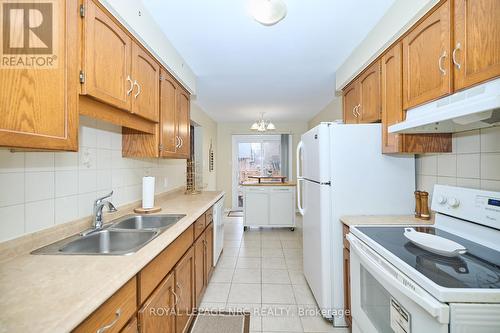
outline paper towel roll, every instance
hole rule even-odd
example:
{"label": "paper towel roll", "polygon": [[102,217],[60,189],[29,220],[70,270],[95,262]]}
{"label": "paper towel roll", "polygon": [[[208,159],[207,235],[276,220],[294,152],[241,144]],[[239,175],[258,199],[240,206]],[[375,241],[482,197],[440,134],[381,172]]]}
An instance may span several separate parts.
{"label": "paper towel roll", "polygon": [[147,177],[143,177],[143,187],[142,208],[146,209],[150,209],[154,207],[155,184],[155,177],[149,176],[145,176]]}

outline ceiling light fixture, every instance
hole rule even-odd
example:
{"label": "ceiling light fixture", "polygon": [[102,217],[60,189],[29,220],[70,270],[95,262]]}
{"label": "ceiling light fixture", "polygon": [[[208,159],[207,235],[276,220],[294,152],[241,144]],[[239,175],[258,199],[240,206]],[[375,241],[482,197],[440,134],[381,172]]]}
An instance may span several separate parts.
{"label": "ceiling light fixture", "polygon": [[264,114],[266,113],[261,113],[260,115],[260,119],[254,123],[252,125],[250,128],[252,130],[260,132],[263,132],[276,130],[276,128],[274,124],[270,121],[268,121],[264,120]]}
{"label": "ceiling light fixture", "polygon": [[254,19],[258,22],[264,25],[269,26],[275,25],[283,19],[284,19],[287,13],[287,8],[285,3],[281,0],[250,0],[250,11]]}

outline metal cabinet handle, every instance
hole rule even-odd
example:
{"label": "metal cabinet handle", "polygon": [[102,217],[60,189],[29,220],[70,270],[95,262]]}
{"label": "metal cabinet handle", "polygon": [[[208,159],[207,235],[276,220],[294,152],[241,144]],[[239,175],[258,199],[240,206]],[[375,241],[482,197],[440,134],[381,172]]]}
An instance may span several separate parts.
{"label": "metal cabinet handle", "polygon": [[178,282],[177,281],[176,285],[179,291],[179,295],[178,293],[179,300],[183,301],[182,300],[182,289],[183,291],[182,285]]}
{"label": "metal cabinet handle", "polygon": [[115,313],[115,318],[111,323],[100,328],[95,332],[97,333],[103,333],[114,326],[117,322],[119,319],[121,315],[121,309],[119,308]]}
{"label": "metal cabinet handle", "polygon": [[134,81],[134,86],[137,86],[138,89],[136,95],[135,93],[134,98],[137,98],[141,92],[141,87],[139,83],[135,80]]}
{"label": "metal cabinet handle", "polygon": [[442,55],[439,58],[438,63],[439,69],[441,73],[443,76],[446,75],[446,71],[443,67],[442,64],[443,60],[447,57],[447,54],[445,50]]}
{"label": "metal cabinet handle", "polygon": [[357,106],[355,106],[354,108],[353,106],[352,113],[354,117],[357,117],[356,113],[355,109],[356,111]]}
{"label": "metal cabinet handle", "polygon": [[180,149],[183,145],[183,138],[181,137],[179,137],[180,143],[179,147]]}
{"label": "metal cabinet handle", "polygon": [[179,297],[172,288],[171,290],[170,288],[171,293],[174,295],[175,303],[174,301],[174,305],[175,307],[178,303]]}
{"label": "metal cabinet handle", "polygon": [[126,79],[126,81],[130,83],[130,84],[129,88],[130,87],[127,91],[127,96],[131,96],[130,95],[133,90],[134,86],[134,84],[129,74]]}
{"label": "metal cabinet handle", "polygon": [[461,44],[459,41],[456,45],[455,49],[453,50],[452,57],[453,62],[457,69],[461,70],[461,65],[456,59],[456,55],[457,51],[461,49]]}
{"label": "metal cabinet handle", "polygon": [[359,111],[359,110],[361,107],[361,106],[359,103],[358,106],[356,108],[356,112],[357,116],[355,117],[360,117],[361,115]]}
{"label": "metal cabinet handle", "polygon": [[180,140],[179,136],[176,136],[176,148],[180,148]]}

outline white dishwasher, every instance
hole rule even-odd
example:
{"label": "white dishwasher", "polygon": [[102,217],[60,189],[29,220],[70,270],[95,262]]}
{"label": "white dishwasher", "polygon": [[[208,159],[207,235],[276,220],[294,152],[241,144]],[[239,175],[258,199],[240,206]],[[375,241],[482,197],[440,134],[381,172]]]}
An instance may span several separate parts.
{"label": "white dishwasher", "polygon": [[224,195],[220,200],[216,202],[213,208],[213,221],[214,225],[213,232],[214,232],[213,237],[214,246],[213,263],[214,267],[216,265],[223,249],[224,237],[224,224],[223,211]]}

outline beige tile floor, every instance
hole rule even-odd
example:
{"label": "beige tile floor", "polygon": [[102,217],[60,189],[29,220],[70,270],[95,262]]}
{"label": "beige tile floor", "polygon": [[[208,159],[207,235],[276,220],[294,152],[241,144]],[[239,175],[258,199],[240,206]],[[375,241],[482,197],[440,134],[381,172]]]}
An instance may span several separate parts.
{"label": "beige tile floor", "polygon": [[339,328],[333,328],[330,323],[314,313],[317,306],[303,275],[302,264],[302,242],[300,228],[293,232],[288,229],[251,229],[243,233],[242,218],[236,217],[225,217],[225,235],[224,250],[202,301],[201,308],[217,310],[246,310],[251,312],[251,332],[286,332],[291,333],[308,332],[331,332],[344,333],[350,330]]}

